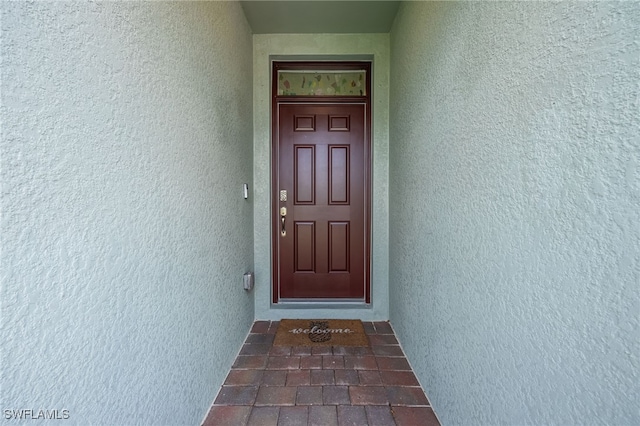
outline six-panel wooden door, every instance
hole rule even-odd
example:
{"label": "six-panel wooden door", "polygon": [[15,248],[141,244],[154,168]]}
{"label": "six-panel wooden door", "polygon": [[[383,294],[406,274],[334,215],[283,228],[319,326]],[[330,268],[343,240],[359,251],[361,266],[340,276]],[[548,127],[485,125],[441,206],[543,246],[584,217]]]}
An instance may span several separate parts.
{"label": "six-panel wooden door", "polygon": [[276,209],[274,213],[277,280],[275,301],[286,299],[365,299],[368,262],[367,207],[367,181],[366,104],[309,104],[285,103],[276,105],[277,127],[275,134],[277,138]]}

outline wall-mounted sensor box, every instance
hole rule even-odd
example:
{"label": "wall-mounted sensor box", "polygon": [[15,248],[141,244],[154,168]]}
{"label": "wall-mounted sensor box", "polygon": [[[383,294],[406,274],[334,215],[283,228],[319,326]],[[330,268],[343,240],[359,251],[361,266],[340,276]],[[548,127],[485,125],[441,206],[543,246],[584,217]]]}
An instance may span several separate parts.
{"label": "wall-mounted sensor box", "polygon": [[249,191],[248,185],[249,184],[245,183],[243,185],[243,195],[244,199],[248,199],[249,194],[248,190]]}
{"label": "wall-mounted sensor box", "polygon": [[253,289],[254,285],[254,281],[255,281],[253,272],[248,272],[243,275],[243,284],[244,290],[249,291]]}

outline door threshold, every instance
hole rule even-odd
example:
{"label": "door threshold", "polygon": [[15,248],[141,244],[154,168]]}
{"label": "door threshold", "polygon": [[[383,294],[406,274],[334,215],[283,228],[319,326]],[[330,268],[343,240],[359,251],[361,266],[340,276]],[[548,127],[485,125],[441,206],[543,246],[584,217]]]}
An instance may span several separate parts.
{"label": "door threshold", "polygon": [[340,300],[332,299],[285,299],[281,298],[277,304],[272,304],[272,308],[279,309],[277,308],[290,309],[303,309],[307,308],[318,309],[340,309],[351,308],[364,309],[369,308],[372,306],[366,303],[364,299],[338,299]]}

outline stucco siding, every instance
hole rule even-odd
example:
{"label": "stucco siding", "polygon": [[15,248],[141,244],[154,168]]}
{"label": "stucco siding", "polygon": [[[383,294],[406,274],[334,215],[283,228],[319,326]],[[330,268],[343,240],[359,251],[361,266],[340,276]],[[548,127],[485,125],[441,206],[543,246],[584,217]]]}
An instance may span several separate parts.
{"label": "stucco siding", "polygon": [[242,289],[242,274],[253,267],[252,200],[243,200],[242,183],[252,181],[252,43],[250,29],[238,3],[230,2],[2,2],[2,173],[1,404],[3,410],[68,410],[69,424],[198,424],[204,417],[253,320],[253,296]]}
{"label": "stucco siding", "polygon": [[407,2],[402,4],[391,34],[390,149],[390,319],[443,424],[640,424],[638,401],[640,377],[640,225],[640,4],[633,2],[517,2],[441,3]]}

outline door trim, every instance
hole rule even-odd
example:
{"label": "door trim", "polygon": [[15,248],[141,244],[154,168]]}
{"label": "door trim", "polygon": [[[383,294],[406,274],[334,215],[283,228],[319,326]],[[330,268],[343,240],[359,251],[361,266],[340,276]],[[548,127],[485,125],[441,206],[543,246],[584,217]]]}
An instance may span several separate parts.
{"label": "door trim", "polygon": [[[291,304],[318,305],[336,305],[371,304],[371,242],[372,238],[371,221],[372,202],[371,191],[372,154],[371,149],[372,114],[371,109],[371,73],[372,65],[370,61],[348,62],[294,62],[272,61],[271,108],[271,167],[272,171],[271,190],[271,214],[272,276],[271,303],[280,306]],[[311,104],[315,105],[328,104],[352,104],[365,106],[364,141],[365,186],[364,191],[365,224],[364,228],[365,238],[365,253],[364,278],[365,284],[364,299],[283,299],[279,297],[279,216],[275,207],[279,202],[279,135],[278,131],[279,115],[279,106],[285,104]],[[366,70],[366,95],[362,96],[278,96],[278,87],[277,76],[279,70],[346,70]]]}

